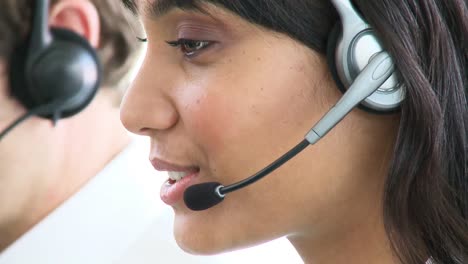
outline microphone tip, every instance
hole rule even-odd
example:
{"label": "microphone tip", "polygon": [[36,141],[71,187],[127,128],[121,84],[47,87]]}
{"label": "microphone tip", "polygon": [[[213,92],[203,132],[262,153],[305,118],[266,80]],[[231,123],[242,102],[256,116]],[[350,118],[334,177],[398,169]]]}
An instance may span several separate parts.
{"label": "microphone tip", "polygon": [[219,188],[223,186],[219,183],[215,182],[207,182],[209,183],[204,183],[191,186],[184,191],[184,202],[188,208],[194,211],[200,211],[205,210],[214,206],[224,200],[224,195],[221,195],[217,192]]}

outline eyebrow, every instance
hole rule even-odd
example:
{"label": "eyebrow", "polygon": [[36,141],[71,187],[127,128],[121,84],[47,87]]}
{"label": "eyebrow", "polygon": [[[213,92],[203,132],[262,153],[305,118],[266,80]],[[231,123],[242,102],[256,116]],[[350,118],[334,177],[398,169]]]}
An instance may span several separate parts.
{"label": "eyebrow", "polygon": [[[175,8],[179,8],[185,10],[196,11],[200,11],[199,7],[196,5],[197,0],[156,0],[152,2],[154,3],[150,3],[147,9],[150,15],[154,18],[158,18],[163,16],[168,13]],[[130,9],[135,15],[138,9],[135,0],[122,0],[122,2],[126,8]]]}

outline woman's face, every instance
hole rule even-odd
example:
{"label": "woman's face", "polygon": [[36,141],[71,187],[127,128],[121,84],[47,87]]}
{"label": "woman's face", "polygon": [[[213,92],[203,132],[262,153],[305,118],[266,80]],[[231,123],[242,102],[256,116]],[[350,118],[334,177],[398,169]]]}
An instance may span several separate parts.
{"label": "woman's face", "polygon": [[[175,211],[175,237],[180,246],[187,251],[199,254],[210,254],[250,246],[282,236],[288,236],[292,239],[306,237],[313,240],[336,235],[353,225],[362,224],[370,210],[378,209],[382,185],[395,128],[395,118],[376,116],[355,110],[321,141],[307,149],[264,179],[244,189],[228,194],[222,203],[205,211],[195,212],[188,209],[183,202],[181,195],[186,186],[206,182],[219,182],[226,185],[239,181],[257,172],[300,142],[313,125],[341,96],[330,77],[324,57],[287,36],[258,27],[223,9],[210,5],[204,5],[207,14],[191,10],[172,9],[168,12],[157,16],[143,12],[142,17],[149,41],[146,58],[137,79],[127,93],[123,103],[121,117],[125,126],[132,132],[151,137],[150,158],[158,170],[189,171],[191,175],[177,183],[170,182],[161,188],[161,196]],[[147,10],[149,3],[141,1],[141,10]],[[180,39],[191,40],[180,44]]]}

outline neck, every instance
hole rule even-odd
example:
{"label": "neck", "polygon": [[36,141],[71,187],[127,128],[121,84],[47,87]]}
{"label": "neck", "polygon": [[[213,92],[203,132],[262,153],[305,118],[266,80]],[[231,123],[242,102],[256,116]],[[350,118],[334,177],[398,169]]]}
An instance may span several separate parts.
{"label": "neck", "polygon": [[351,219],[343,219],[343,229],[337,231],[333,233],[322,234],[295,235],[288,238],[303,259],[305,263],[345,263],[349,264],[368,263],[395,264],[400,263],[393,254],[385,231],[382,219],[378,214],[371,214],[360,220],[350,225]]}
{"label": "neck", "polygon": [[67,127],[67,134],[61,140],[65,150],[59,171],[63,175],[57,175],[57,180],[49,189],[46,197],[46,201],[56,201],[49,207],[55,207],[54,204],[59,204],[79,190],[85,183],[95,176],[130,143],[130,139],[119,118],[119,109],[112,104],[111,96],[104,93],[112,92],[101,88],[101,91],[90,106],[81,114],[69,120],[65,120],[63,125]]}
{"label": "neck", "polygon": [[111,95],[107,94],[112,92],[101,88],[100,92],[89,106],[81,113],[73,117],[59,121],[54,133],[55,140],[52,153],[57,160],[57,167],[49,169],[50,175],[46,184],[47,188],[36,195],[35,203],[29,206],[27,215],[11,223],[7,223],[7,228],[1,228],[0,247],[0,252],[16,240],[44,218],[61,204],[72,196],[90,180],[95,176],[130,143],[130,138],[120,121],[118,107],[112,105]]}

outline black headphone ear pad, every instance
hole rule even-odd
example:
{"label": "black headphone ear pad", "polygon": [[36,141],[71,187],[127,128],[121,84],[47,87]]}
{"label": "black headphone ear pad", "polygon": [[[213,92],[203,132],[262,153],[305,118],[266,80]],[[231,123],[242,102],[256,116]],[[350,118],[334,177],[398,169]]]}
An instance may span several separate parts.
{"label": "black headphone ear pad", "polygon": [[27,87],[26,76],[26,63],[28,48],[28,42],[25,41],[16,48],[11,56],[9,63],[9,83],[11,95],[21,103],[25,107],[29,109],[35,106],[34,101],[31,97],[29,91]]}
{"label": "black headphone ear pad", "polygon": [[50,30],[52,34],[55,41],[65,41],[69,42],[76,43],[81,47],[85,49],[97,60],[98,58],[96,53],[95,50],[85,38],[78,34],[73,31],[64,28],[54,27],[50,29]]}
{"label": "black headphone ear pad", "polygon": [[[84,85],[75,85],[76,83],[69,83],[67,79],[63,78],[60,83],[64,84],[54,88],[46,83],[52,83],[56,80],[60,80],[61,76],[42,75],[36,82],[41,82],[42,84],[33,85],[36,87],[29,87],[28,80],[32,78],[26,70],[30,43],[29,39],[23,42],[15,51],[10,61],[10,78],[11,94],[23,104],[26,108],[31,109],[47,103],[42,101],[34,96],[36,94],[51,94],[52,100],[59,99],[66,96],[65,100],[70,99],[70,104],[64,103],[59,109],[55,109],[53,113],[45,113],[41,116],[51,118],[55,112],[60,112],[61,117],[68,117],[77,113],[84,109],[93,99],[100,85],[102,71],[100,61],[94,48],[90,45],[88,41],[79,35],[69,30],[58,28],[52,28],[51,32],[53,36],[53,43],[65,43],[65,50],[69,44],[69,49],[75,49],[76,52],[85,54],[96,65],[90,65],[89,69],[85,70],[90,70],[94,67],[97,71],[97,81]],[[52,43],[49,48],[44,51],[45,54],[56,48]],[[53,61],[49,62],[45,61],[46,66],[55,62]],[[66,61],[61,63],[68,63]]]}
{"label": "black headphone ear pad", "polygon": [[74,43],[78,44],[82,48],[84,48],[85,52],[92,57],[96,67],[97,73],[97,78],[96,82],[92,84],[92,87],[87,87],[86,89],[80,88],[75,89],[81,89],[80,91],[76,91],[77,94],[81,93],[81,94],[85,93],[79,103],[74,105],[65,105],[62,111],[62,117],[68,117],[76,114],[84,109],[92,101],[96,94],[100,86],[102,77],[102,67],[98,56],[95,50],[85,38],[74,32],[66,29],[58,28],[52,28],[51,31],[55,39]]}

